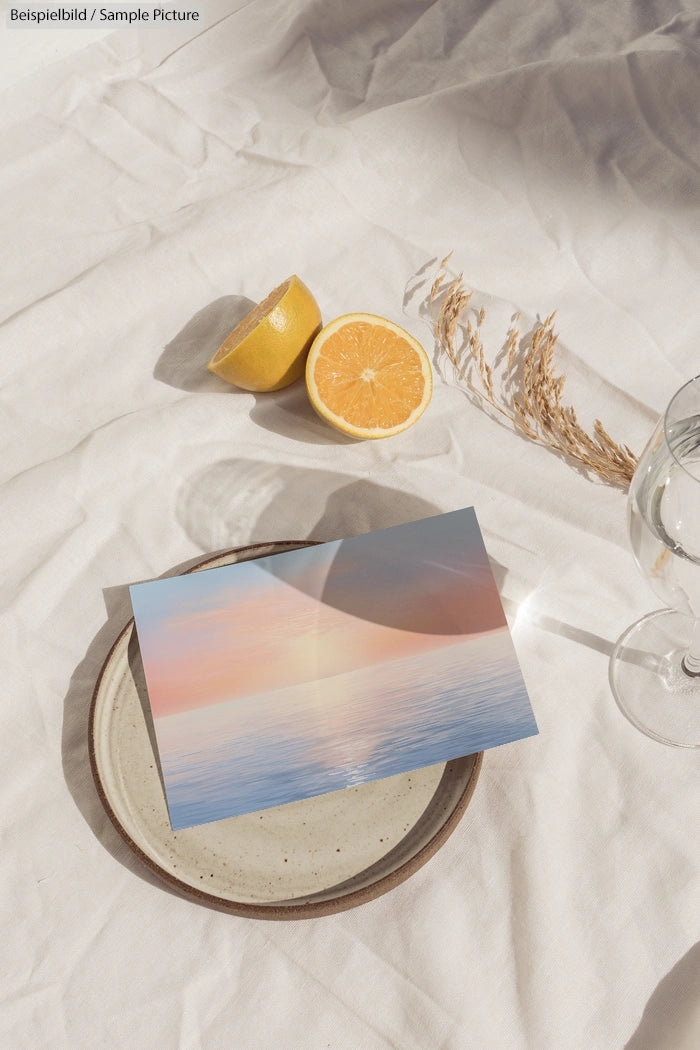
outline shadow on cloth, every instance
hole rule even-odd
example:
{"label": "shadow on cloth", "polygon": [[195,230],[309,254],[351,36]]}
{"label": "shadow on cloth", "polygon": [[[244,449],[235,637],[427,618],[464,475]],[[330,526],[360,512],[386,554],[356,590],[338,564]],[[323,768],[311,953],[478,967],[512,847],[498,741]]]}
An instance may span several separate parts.
{"label": "shadow on cloth", "polygon": [[[441,510],[417,496],[362,479],[357,481],[346,475],[300,470],[287,468],[287,479],[281,489],[268,490],[269,505],[258,506],[257,517],[247,520],[245,534],[227,544],[214,547],[205,542],[202,546],[208,557],[228,547],[271,540],[300,539],[331,539],[434,515]],[[95,836],[109,853],[132,873],[178,897],[183,895],[163,881],[130,849],[107,815],[92,777],[88,747],[88,727],[92,696],[101,670],[115,642],[133,615],[128,583],[103,590],[108,619],[92,640],[83,659],[74,671],[64,702],[62,737],[62,763],[66,784],[77,806]],[[204,529],[204,510],[208,505],[213,516],[225,515],[230,508],[225,500],[217,504],[213,498],[223,477],[236,484],[236,460],[217,465],[225,469],[220,475],[213,466],[193,484],[189,500],[185,498],[181,511],[187,516],[187,508],[197,508],[187,533],[198,543],[224,534],[227,529],[216,528],[211,532]],[[308,498],[315,490],[318,516],[314,525],[290,535],[283,511],[292,491],[294,505],[306,512],[305,521],[314,520],[307,510],[314,505]],[[162,577],[181,574],[203,560],[202,554],[163,572]],[[140,661],[130,646],[129,660],[136,675]],[[249,480],[255,481],[251,461],[243,461],[247,468]],[[139,690],[145,714],[145,690]],[[319,493],[330,493],[319,501]],[[150,714],[145,725],[150,726]]]}
{"label": "shadow on cloth", "polygon": [[[610,658],[615,651],[618,643],[607,639],[593,632],[542,613],[529,607],[527,600],[517,601],[502,596],[503,609],[518,622],[525,623],[551,634],[555,634],[600,653]],[[660,658],[643,650],[627,646],[621,646],[617,652],[616,659],[643,667],[653,672],[659,672]],[[497,569],[492,561],[492,566],[498,582]]]}
{"label": "shadow on cloth", "polygon": [[250,413],[250,418],[253,422],[272,433],[310,444],[325,445],[338,445],[357,444],[356,439],[343,434],[321,419],[312,406],[307,393],[304,378],[280,391],[255,395],[255,404]]}
{"label": "shadow on cloth", "polygon": [[698,941],[658,984],[645,1009],[638,1027],[625,1046],[626,1050],[696,1050],[700,1043],[700,943]]}
{"label": "shadow on cloth", "polygon": [[182,390],[194,392],[234,393],[234,388],[207,370],[207,365],[221,344],[245,316],[257,305],[245,296],[231,295],[218,298],[197,312],[166,346],[155,365],[153,374],[155,379]]}
{"label": "shadow on cloth", "polygon": [[187,392],[224,394],[234,398],[255,398],[249,419],[265,430],[306,443],[325,445],[352,444],[355,439],[342,434],[320,419],[310,403],[303,378],[281,390],[258,393],[239,389],[207,370],[207,364],[225,339],[256,304],[247,297],[232,295],[217,299],[198,311],[166,346],[155,365],[153,375],[156,380]]}
{"label": "shadow on cloth", "polygon": [[[78,808],[96,837],[109,853],[127,868],[153,885],[162,886],[175,895],[180,896],[164,883],[142,863],[130,849],[112,824],[104,809],[91,774],[88,746],[88,730],[91,699],[102,667],[121,632],[132,616],[128,584],[103,589],[107,617],[107,621],[92,640],[84,657],[73,673],[64,702],[62,733],[62,762],[65,782]],[[201,561],[201,557],[196,557],[181,564],[163,575],[172,575],[182,572]]]}

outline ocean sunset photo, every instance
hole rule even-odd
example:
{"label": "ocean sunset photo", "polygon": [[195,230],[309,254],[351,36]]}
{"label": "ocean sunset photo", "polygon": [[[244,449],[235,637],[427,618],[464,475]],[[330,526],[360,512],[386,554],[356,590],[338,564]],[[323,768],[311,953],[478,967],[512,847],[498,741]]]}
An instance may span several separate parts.
{"label": "ocean sunset photo", "polygon": [[174,830],[289,802],[427,766],[537,733],[537,729],[473,508],[469,508],[363,535],[181,576],[134,585],[131,593],[171,823]]}

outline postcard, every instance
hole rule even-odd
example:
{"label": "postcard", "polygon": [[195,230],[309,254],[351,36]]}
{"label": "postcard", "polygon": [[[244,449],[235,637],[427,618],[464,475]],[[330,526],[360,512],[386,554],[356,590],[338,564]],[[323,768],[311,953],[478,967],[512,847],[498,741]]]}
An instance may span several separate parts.
{"label": "postcard", "polygon": [[536,734],[537,727],[473,507],[377,531],[181,576],[132,585],[131,595],[171,824],[175,830],[291,802],[438,763]]}

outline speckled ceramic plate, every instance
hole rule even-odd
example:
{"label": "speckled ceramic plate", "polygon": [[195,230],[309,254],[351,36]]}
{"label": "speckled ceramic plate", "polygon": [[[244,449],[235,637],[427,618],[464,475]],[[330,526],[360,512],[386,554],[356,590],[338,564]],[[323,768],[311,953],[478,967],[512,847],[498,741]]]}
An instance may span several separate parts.
{"label": "speckled ceramic plate", "polygon": [[[109,654],[96,685],[90,713],[89,740],[93,776],[108,816],[135,853],[170,885],[201,903],[236,914],[269,919],[307,918],[348,909],[385,893],[413,874],[440,848],[461,818],[473,793],[482,763],[482,753],[284,805],[175,832],[171,829],[155,749],[154,735],[133,619],[128,623]],[[208,559],[190,571],[271,555],[310,544],[291,541],[248,546]]]}

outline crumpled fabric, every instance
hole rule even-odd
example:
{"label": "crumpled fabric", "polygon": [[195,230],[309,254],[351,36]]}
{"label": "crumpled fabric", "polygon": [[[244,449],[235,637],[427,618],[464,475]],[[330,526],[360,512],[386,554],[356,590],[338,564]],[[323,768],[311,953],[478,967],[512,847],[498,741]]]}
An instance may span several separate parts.
{"label": "crumpled fabric", "polygon": [[[2,1045],[14,1050],[287,1048],[591,1050],[695,1047],[700,1039],[700,862],[698,757],[647,740],[620,715],[608,685],[608,658],[618,635],[657,602],[633,562],[626,535],[624,491],[592,479],[481,411],[437,350],[425,300],[441,260],[488,304],[494,348],[515,311],[531,319],[555,313],[567,397],[586,420],[601,419],[614,437],[639,453],[674,390],[699,371],[700,17],[694,4],[528,2],[278,0],[208,1],[198,24],[59,34],[5,29],[0,124],[4,274],[0,289],[1,508],[4,566],[0,587],[5,691],[2,709]],[[127,587],[231,546],[276,539],[335,539],[473,504],[477,512],[539,725],[539,736],[490,751],[466,815],[439,853],[399,888],[359,908],[322,919],[276,924],[223,915],[172,894],[133,856],[109,823],[91,780],[86,738],[89,697],[111,644],[131,614]],[[206,362],[246,309],[294,272],[313,290],[326,320],[354,310],[383,314],[408,328],[431,353],[436,380],[432,403],[416,427],[386,442],[346,442],[315,416],[302,383],[266,397],[232,389],[206,371]]]}

